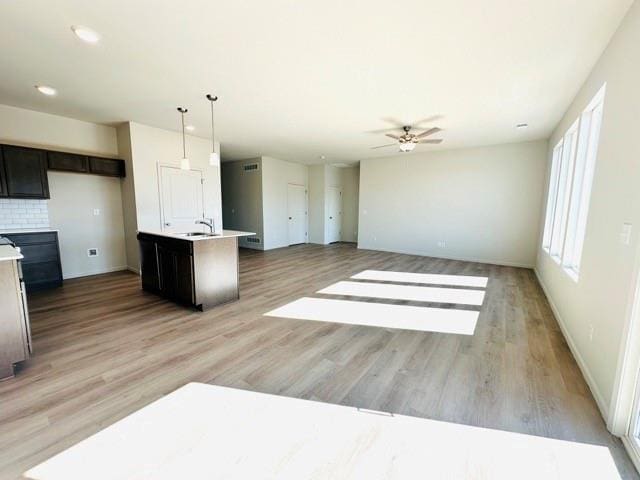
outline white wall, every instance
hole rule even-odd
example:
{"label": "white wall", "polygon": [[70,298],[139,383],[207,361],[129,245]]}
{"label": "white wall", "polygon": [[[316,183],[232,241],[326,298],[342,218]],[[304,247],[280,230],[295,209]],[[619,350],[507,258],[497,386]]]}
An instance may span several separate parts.
{"label": "white wall", "polygon": [[[130,170],[133,181],[133,192],[129,183],[125,185],[126,193],[123,202],[126,213],[125,229],[129,267],[137,270],[139,263],[139,254],[132,223],[133,214],[129,211],[135,207],[136,230],[161,230],[161,210],[158,180],[158,165],[168,165],[179,166],[182,155],[182,135],[178,132],[164,130],[132,122],[128,122],[128,127],[119,127],[118,132],[121,137],[118,142],[123,148],[123,157]],[[216,226],[216,231],[220,231],[222,223],[220,178],[220,168],[208,165],[212,141],[194,136],[186,136],[187,154],[193,169],[202,171],[204,182],[204,217],[213,218]],[[216,150],[219,151],[219,144],[216,142]]]}
{"label": "white wall", "polygon": [[[550,147],[556,144],[561,136],[587,105],[603,84],[607,84],[602,125],[579,280],[575,283],[539,248],[536,267],[537,272],[566,336],[605,417],[609,414],[611,402],[617,399],[617,384],[621,352],[625,350],[626,330],[630,319],[634,288],[636,284],[639,253],[638,235],[634,232],[630,246],[621,244],[619,234],[624,222],[632,223],[636,232],[640,226],[640,138],[638,132],[638,119],[640,112],[640,4],[636,1],[551,137]],[[637,356],[631,363],[634,377],[638,370]]]}
{"label": "white wall", "polygon": [[[544,178],[546,166],[547,141],[525,143],[444,151],[397,155],[392,157],[364,160],[360,164],[360,190],[358,247],[362,248],[509,265],[532,267],[535,263]],[[445,247],[437,246],[444,240]]]}
{"label": "white wall", "polygon": [[[49,171],[48,175],[51,199],[47,201],[49,219],[48,224],[53,228],[59,229],[59,235],[62,269],[65,278],[106,272],[125,268],[123,229],[119,179]],[[26,146],[111,157],[118,157],[118,144],[115,128],[0,104],[0,142]],[[90,247],[99,247],[100,257],[89,259],[85,250]],[[100,217],[93,217],[93,207],[102,209]]]}
{"label": "white wall", "polygon": [[357,242],[358,236],[358,225],[359,185],[359,166],[353,166],[355,167],[341,168],[343,201],[342,230],[342,241],[349,242]]}
{"label": "white wall", "polygon": [[113,127],[86,122],[73,119],[4,105],[0,105],[0,143],[8,143],[16,145],[28,146],[81,153],[87,153],[116,158],[118,153],[117,146],[116,129]]}
{"label": "white wall", "polygon": [[262,157],[262,183],[263,205],[264,239],[264,250],[289,246],[288,235],[288,184],[303,185],[307,190],[308,186],[308,166],[285,161],[269,157]]}
{"label": "white wall", "polygon": [[[264,246],[263,214],[262,177],[262,157],[222,163],[222,200],[223,220],[225,228],[230,229],[253,232],[257,235],[253,238],[260,238],[260,243],[248,242],[246,237],[239,237],[239,245],[243,247],[262,250]],[[244,166],[248,164],[258,164],[258,170],[245,171]]]}
{"label": "white wall", "polygon": [[325,244],[325,200],[326,196],[325,191],[325,165],[311,165],[309,168],[309,192],[308,196],[309,200],[309,241],[312,243],[321,244]]}
{"label": "white wall", "polygon": [[[126,269],[126,257],[120,179],[100,176],[51,171],[48,173],[51,198],[49,202],[49,215],[51,228],[58,229],[63,278],[71,278]],[[100,254],[96,257],[89,257],[86,252],[90,248],[97,248]],[[99,210],[99,215],[94,215],[94,209]]]}

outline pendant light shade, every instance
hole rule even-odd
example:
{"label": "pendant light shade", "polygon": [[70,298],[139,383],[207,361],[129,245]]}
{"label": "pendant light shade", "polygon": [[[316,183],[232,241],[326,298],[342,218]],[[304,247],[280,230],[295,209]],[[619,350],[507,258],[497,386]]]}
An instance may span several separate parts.
{"label": "pendant light shade", "polygon": [[209,165],[219,167],[220,165],[220,157],[219,153],[215,151],[214,118],[214,113],[213,106],[214,102],[218,100],[218,97],[207,93],[206,98],[210,101],[211,111],[211,117],[212,139],[212,150],[210,154],[209,161]]}
{"label": "pendant light shade", "polygon": [[184,115],[189,111],[181,106],[177,108],[181,115],[182,133],[183,153],[183,157],[180,162],[180,168],[183,170],[190,170],[190,162],[186,155],[186,149],[185,128]]}

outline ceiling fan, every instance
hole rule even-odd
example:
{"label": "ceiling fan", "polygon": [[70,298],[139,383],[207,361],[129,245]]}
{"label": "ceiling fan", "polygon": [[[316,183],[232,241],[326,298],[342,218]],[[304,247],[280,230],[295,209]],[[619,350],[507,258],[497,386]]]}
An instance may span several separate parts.
{"label": "ceiling fan", "polygon": [[428,137],[442,130],[436,126],[418,134],[414,134],[410,133],[412,126],[403,126],[402,129],[405,134],[398,135],[390,133],[385,134],[386,136],[395,139],[396,143],[372,147],[372,149],[384,148],[398,145],[401,152],[409,152],[413,150],[417,144],[438,144],[442,142],[442,139],[428,139]]}

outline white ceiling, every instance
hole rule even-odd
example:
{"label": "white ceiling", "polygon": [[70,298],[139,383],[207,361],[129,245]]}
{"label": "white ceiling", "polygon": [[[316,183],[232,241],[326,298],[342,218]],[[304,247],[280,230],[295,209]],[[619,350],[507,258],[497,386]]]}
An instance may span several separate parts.
{"label": "white ceiling", "polygon": [[[339,162],[392,154],[395,148],[373,150],[369,147],[389,143],[383,135],[370,132],[390,127],[383,119],[394,118],[406,123],[437,116],[437,121],[424,122],[422,126],[441,126],[444,143],[438,147],[423,145],[416,150],[440,149],[547,138],[622,19],[632,0],[410,0],[398,2],[387,0],[164,0],[5,0],[0,3],[0,103],[106,124],[129,120],[173,130],[179,129],[178,104],[190,108],[187,121],[197,126],[196,135],[209,135],[209,106],[203,95],[210,92],[218,95],[216,135],[222,143],[225,160],[265,155],[306,163]],[[69,30],[72,24],[86,25],[100,32],[102,41],[96,47],[82,43]],[[36,84],[53,85],[60,93],[54,98],[45,97],[32,88]],[[516,123],[530,123],[528,130],[515,130]]]}

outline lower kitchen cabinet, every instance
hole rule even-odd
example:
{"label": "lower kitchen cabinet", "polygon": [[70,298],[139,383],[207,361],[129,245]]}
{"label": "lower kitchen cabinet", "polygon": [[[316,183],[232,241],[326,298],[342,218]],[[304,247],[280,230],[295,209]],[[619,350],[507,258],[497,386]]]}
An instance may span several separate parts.
{"label": "lower kitchen cabinet", "polygon": [[144,290],[160,294],[164,297],[183,304],[195,306],[194,269],[192,242],[152,236],[140,233],[138,239],[140,244],[142,285]]}
{"label": "lower kitchen cabinet", "polygon": [[63,281],[57,232],[50,231],[46,232],[29,232],[3,233],[2,236],[8,238],[19,247],[24,258],[21,262],[24,281],[28,292],[53,288],[61,286]]}

